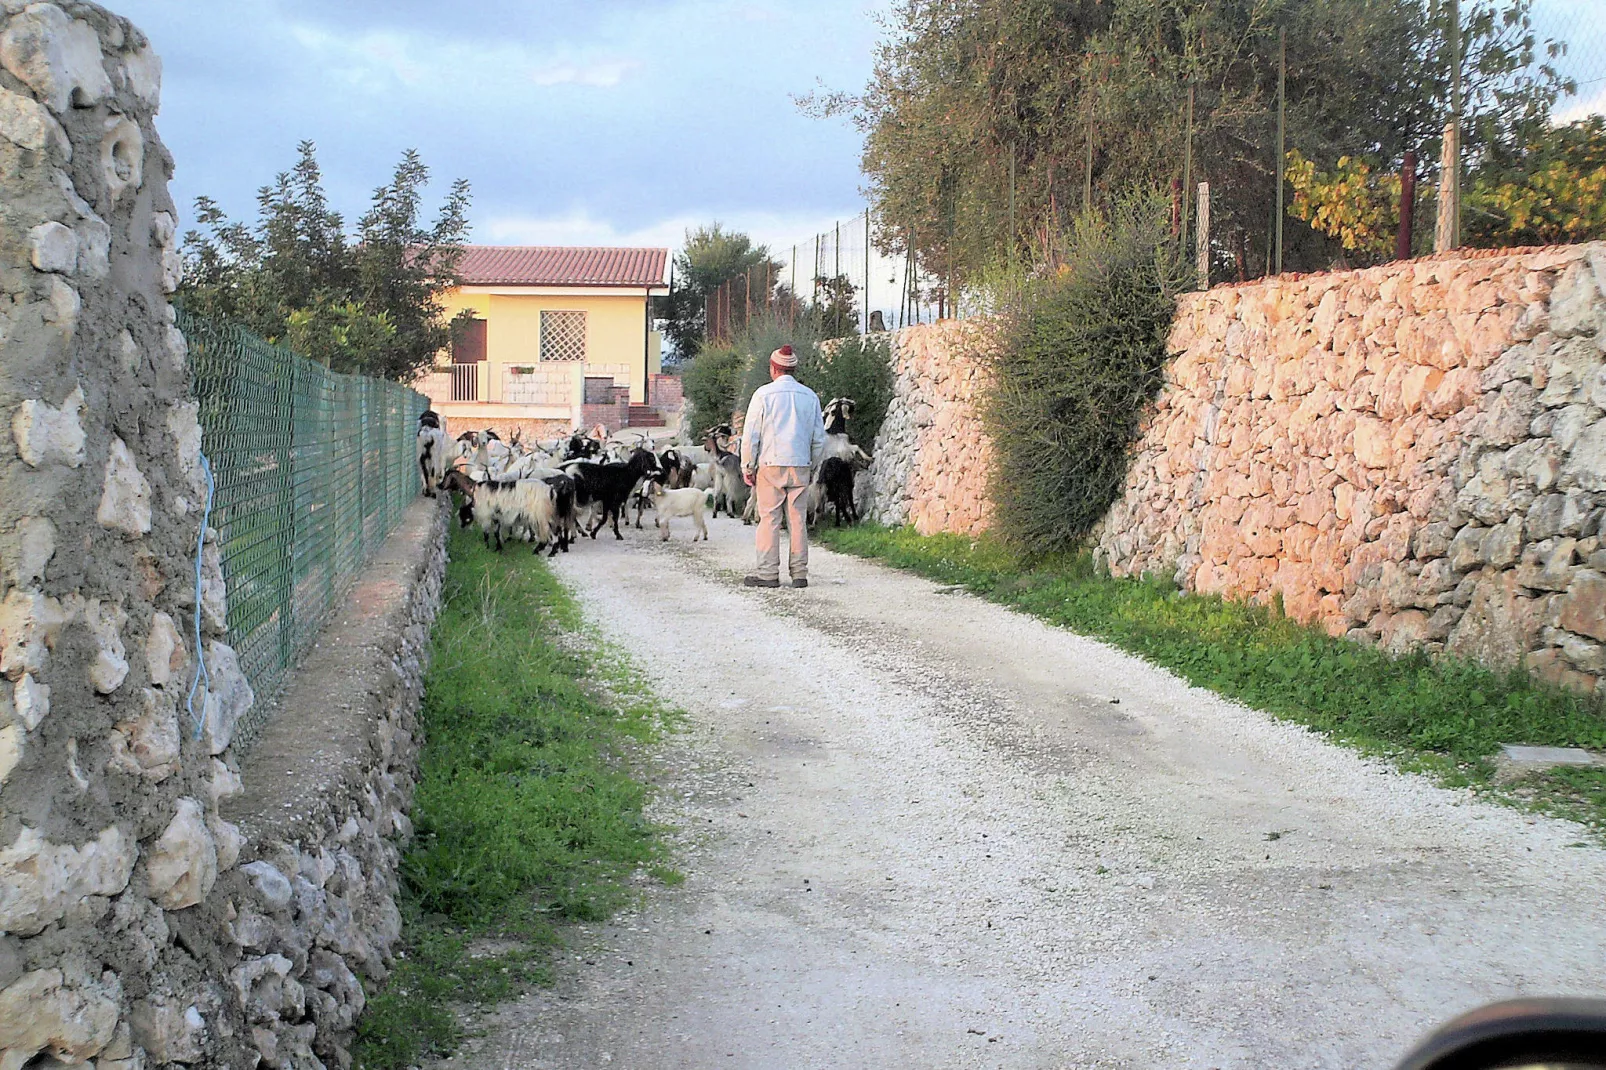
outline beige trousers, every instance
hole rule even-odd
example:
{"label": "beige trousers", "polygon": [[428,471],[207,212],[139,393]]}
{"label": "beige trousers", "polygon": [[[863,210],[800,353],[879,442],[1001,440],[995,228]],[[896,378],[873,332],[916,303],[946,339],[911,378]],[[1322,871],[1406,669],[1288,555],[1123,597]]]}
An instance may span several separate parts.
{"label": "beige trousers", "polygon": [[806,498],[811,473],[808,467],[763,466],[757,469],[754,488],[758,521],[756,538],[757,554],[756,575],[767,580],[779,578],[780,560],[780,527],[783,510],[790,535],[788,569],[792,580],[806,579],[808,562]]}

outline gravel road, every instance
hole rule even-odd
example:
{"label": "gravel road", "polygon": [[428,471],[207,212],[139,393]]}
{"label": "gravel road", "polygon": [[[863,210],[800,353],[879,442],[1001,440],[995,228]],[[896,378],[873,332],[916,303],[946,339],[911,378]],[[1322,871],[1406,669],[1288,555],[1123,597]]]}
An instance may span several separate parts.
{"label": "gravel road", "polygon": [[677,826],[685,885],[649,892],[640,911],[579,934],[556,987],[504,1007],[452,1065],[506,1068],[1227,1068],[1385,1068],[1432,1024],[1486,1001],[1522,994],[1606,994],[1606,854],[1565,821],[1537,820],[1407,776],[1199,689],[1102,645],[912,576],[817,549],[808,591],[748,591],[736,585],[751,561],[751,529],[720,519],[712,543],[658,542],[652,530],[589,543],[557,561],[559,573],[609,640],[628,650],[664,698],[689,712],[688,728],[664,749],[657,816]]}

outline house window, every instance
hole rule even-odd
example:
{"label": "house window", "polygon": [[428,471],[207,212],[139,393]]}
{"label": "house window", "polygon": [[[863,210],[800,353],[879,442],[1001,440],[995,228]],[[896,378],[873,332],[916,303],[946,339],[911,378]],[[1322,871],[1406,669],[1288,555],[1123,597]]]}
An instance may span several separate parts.
{"label": "house window", "polygon": [[586,357],[586,313],[582,311],[542,311],[540,326],[540,360],[545,361],[584,361]]}

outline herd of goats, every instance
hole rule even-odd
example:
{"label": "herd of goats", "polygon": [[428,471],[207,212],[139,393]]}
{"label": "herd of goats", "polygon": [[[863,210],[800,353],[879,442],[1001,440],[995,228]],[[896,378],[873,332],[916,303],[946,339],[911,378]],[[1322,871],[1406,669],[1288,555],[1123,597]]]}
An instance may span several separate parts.
{"label": "herd of goats", "polygon": [[[662,541],[670,538],[670,520],[689,517],[694,527],[693,541],[708,538],[704,509],[753,522],[754,503],[741,471],[740,440],[729,424],[706,430],[701,446],[675,441],[657,453],[643,434],[625,432],[609,437],[599,430],[526,446],[516,432],[507,443],[494,431],[468,431],[449,439],[438,414],[428,410],[419,417],[416,454],[426,496],[434,497],[441,492],[458,495],[461,526],[478,525],[486,542],[500,551],[507,540],[533,542],[536,553],[566,551],[580,533],[594,538],[608,522],[620,540],[619,517],[634,506],[636,527],[640,530],[643,512],[651,508]],[[808,522],[813,525],[828,507],[834,509],[837,525],[858,521],[854,490],[856,473],[868,467],[871,457],[849,440],[847,426],[856,405],[851,398],[836,398],[824,407],[826,450],[808,494]]]}

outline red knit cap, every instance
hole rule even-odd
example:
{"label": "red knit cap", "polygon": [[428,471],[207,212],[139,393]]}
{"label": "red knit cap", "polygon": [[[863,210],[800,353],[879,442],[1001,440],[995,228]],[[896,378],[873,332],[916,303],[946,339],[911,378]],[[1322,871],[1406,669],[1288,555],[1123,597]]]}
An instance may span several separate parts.
{"label": "red knit cap", "polygon": [[781,367],[791,368],[797,366],[798,360],[790,344],[786,344],[773,352],[770,358],[771,363]]}

